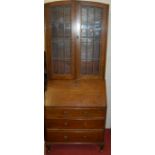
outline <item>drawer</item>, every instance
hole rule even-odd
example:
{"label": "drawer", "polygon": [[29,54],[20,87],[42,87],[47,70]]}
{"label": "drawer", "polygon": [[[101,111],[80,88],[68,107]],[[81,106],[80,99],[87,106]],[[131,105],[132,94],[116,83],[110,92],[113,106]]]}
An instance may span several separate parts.
{"label": "drawer", "polygon": [[103,142],[104,140],[104,130],[80,130],[82,131],[78,130],[47,130],[46,137],[46,141],[53,142],[61,142],[65,143],[70,142],[80,143],[81,142],[92,143]]}
{"label": "drawer", "polygon": [[55,118],[70,118],[74,117],[81,118],[99,117],[104,117],[105,113],[105,108],[71,108],[73,109],[65,108],[45,108],[45,117],[46,119]]}
{"label": "drawer", "polygon": [[46,128],[59,129],[100,129],[104,128],[104,118],[102,119],[93,119],[95,120],[89,119],[81,120],[77,119],[79,120],[71,119],[46,119],[45,122]]}

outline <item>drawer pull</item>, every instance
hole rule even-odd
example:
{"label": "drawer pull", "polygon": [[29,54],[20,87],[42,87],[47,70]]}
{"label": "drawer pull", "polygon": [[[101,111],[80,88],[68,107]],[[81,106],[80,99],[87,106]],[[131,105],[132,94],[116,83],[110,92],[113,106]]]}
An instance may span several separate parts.
{"label": "drawer pull", "polygon": [[84,127],[88,126],[87,125],[87,122],[84,122]]}
{"label": "drawer pull", "polygon": [[84,114],[87,115],[88,113],[88,111],[84,111]]}
{"label": "drawer pull", "polygon": [[68,126],[68,122],[65,122],[64,125],[67,126]]}
{"label": "drawer pull", "polygon": [[86,134],[85,136],[84,134],[83,138],[87,138]]}
{"label": "drawer pull", "polygon": [[68,114],[68,111],[64,111],[63,114]]}
{"label": "drawer pull", "polygon": [[64,140],[67,140],[68,138],[68,136],[64,136]]}

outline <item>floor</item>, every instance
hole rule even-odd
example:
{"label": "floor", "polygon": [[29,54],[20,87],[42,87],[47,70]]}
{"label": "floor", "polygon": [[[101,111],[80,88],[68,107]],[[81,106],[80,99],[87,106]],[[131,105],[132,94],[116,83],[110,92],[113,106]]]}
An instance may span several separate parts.
{"label": "floor", "polygon": [[105,144],[104,148],[102,152],[100,152],[99,147],[98,145],[52,145],[51,151],[48,153],[47,151],[46,155],[111,155],[111,131],[110,129],[106,129],[105,132]]}

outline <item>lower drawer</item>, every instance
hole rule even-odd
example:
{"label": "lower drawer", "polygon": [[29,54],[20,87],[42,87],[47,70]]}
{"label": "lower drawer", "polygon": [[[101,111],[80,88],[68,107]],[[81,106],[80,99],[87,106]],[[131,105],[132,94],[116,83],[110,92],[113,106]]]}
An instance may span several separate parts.
{"label": "lower drawer", "polygon": [[104,130],[80,130],[82,131],[78,130],[48,130],[47,128],[46,137],[46,141],[51,142],[62,142],[62,143],[70,142],[81,143],[79,142],[94,143],[103,142],[104,140]]}

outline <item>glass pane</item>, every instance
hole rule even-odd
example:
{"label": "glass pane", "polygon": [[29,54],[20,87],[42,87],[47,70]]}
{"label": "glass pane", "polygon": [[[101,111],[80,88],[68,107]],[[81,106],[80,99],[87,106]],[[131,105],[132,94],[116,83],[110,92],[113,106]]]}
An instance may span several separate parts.
{"label": "glass pane", "polygon": [[90,8],[86,9],[88,10],[88,24],[93,24],[94,22],[94,8]]}
{"label": "glass pane", "polygon": [[65,73],[70,73],[71,71],[71,61],[65,61]]}
{"label": "glass pane", "polygon": [[87,61],[92,61],[93,57],[93,43],[91,41],[89,44],[88,42],[87,55]]}
{"label": "glass pane", "polygon": [[83,37],[87,37],[87,25],[82,25],[81,28],[81,36]]}
{"label": "glass pane", "polygon": [[65,33],[64,31],[65,35],[64,33],[65,37],[70,37],[71,33],[71,24],[69,23],[65,23],[65,31],[64,29]]}
{"label": "glass pane", "polygon": [[88,37],[93,37],[93,33],[94,29],[93,31],[94,25],[88,25]]}
{"label": "glass pane", "polygon": [[95,19],[99,21],[102,20],[102,9],[100,8],[95,8]]}
{"label": "glass pane", "polygon": [[59,6],[61,7],[55,7],[51,8],[52,16],[51,20],[52,36],[51,45],[52,43],[52,62],[53,72],[56,74],[70,74],[71,72],[71,8],[68,6],[64,6],[66,7]]}
{"label": "glass pane", "polygon": [[82,24],[87,23],[87,8],[82,8]]}
{"label": "glass pane", "polygon": [[87,73],[86,68],[87,64],[86,66],[86,61],[82,60],[81,63],[81,74],[86,74]]}
{"label": "glass pane", "polygon": [[70,7],[65,7],[64,12],[65,23],[66,22],[71,22],[71,18],[70,14],[72,14],[70,12],[70,10],[71,12]]}
{"label": "glass pane", "polygon": [[100,41],[102,26],[102,12],[103,10],[101,8],[84,6],[81,9],[81,45],[80,43],[81,49],[81,74],[97,74],[99,73],[99,69],[100,47]]}
{"label": "glass pane", "polygon": [[65,42],[65,47],[64,48],[65,52],[64,50],[65,54],[65,57],[64,58],[68,60],[71,58],[71,54],[70,47],[71,46],[70,43],[70,39],[66,39]]}
{"label": "glass pane", "polygon": [[86,53],[87,49],[87,44],[85,43],[81,43],[81,58],[82,60],[86,60],[87,58],[86,54],[88,53]]}

